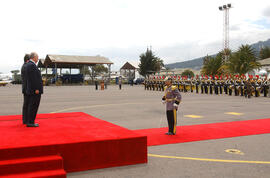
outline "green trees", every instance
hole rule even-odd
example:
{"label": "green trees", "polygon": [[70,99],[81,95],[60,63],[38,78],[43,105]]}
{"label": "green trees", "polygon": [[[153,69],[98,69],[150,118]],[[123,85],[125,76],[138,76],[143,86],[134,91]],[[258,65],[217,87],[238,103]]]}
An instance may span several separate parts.
{"label": "green trees", "polygon": [[188,69],[184,70],[181,74],[181,76],[195,77],[194,76],[194,75],[193,71],[192,71]]}
{"label": "green trees", "polygon": [[88,66],[82,66],[80,69],[80,73],[84,75],[88,75],[92,78],[92,82],[93,81],[95,77],[99,76],[104,73],[108,73],[108,68],[106,67],[102,64],[97,64],[92,66],[91,65],[90,70]]}
{"label": "green trees", "polygon": [[140,59],[139,70],[140,75],[144,76],[148,76],[149,75],[157,72],[161,70],[161,69],[164,65],[163,60],[156,56],[155,56],[151,50],[147,49],[148,50],[144,53],[140,55]]}
{"label": "green trees", "polygon": [[257,69],[260,67],[260,63],[258,62],[257,61],[257,57],[256,57],[254,49],[249,45],[241,45],[238,50],[234,53],[233,54],[226,63],[226,68],[228,71],[229,72],[233,74],[241,74],[239,75],[245,74],[255,69]]}
{"label": "green trees", "polygon": [[262,47],[259,54],[259,58],[263,60],[263,59],[270,58],[270,48],[266,46],[267,47]]}
{"label": "green trees", "polygon": [[97,64],[92,67],[92,68],[95,74],[98,75],[102,73],[108,73],[108,68],[106,67],[102,64]]}
{"label": "green trees", "polygon": [[[258,61],[257,63],[257,58],[254,49],[249,45],[241,45],[237,51],[233,53],[229,50],[219,52],[216,57],[212,57],[206,56],[204,60],[204,63],[202,68],[201,73],[207,75],[212,75],[231,74],[238,74],[240,75],[245,74],[251,71],[260,67],[260,63]],[[224,54],[227,54],[227,60],[225,60]]]}
{"label": "green trees", "polygon": [[201,73],[205,75],[219,75],[223,73],[224,73],[224,65],[223,52],[219,52],[215,57],[208,56],[207,55],[204,59],[203,67],[202,68]]}

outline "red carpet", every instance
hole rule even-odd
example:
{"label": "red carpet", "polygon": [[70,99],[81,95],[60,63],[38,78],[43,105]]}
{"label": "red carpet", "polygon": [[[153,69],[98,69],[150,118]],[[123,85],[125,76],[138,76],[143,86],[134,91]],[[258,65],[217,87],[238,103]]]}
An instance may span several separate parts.
{"label": "red carpet", "polygon": [[177,129],[177,134],[173,136],[169,136],[164,134],[168,131],[168,128],[156,128],[150,129],[134,130],[136,133],[147,136],[147,145],[149,146],[179,143],[197,141],[207,140],[214,139],[219,139],[231,137],[235,137],[251,135],[264,134],[270,133],[270,119],[258,119],[260,120],[255,120],[239,121],[219,123],[205,124],[198,125],[178,126]]}
{"label": "red carpet", "polygon": [[60,113],[56,114],[41,114],[37,116],[37,122],[41,126],[37,128],[28,128],[22,125],[21,116],[0,116],[0,176],[8,177],[65,177],[65,172],[82,171],[92,169],[143,163],[147,163],[147,147],[146,143],[147,138],[127,129],[93,117],[84,113]]}
{"label": "red carpet", "polygon": [[28,128],[22,125],[21,116],[0,116],[0,177],[66,177],[66,172],[80,171],[92,169],[143,163],[147,163],[147,146],[168,144],[234,137],[270,133],[270,119],[251,120],[197,125],[181,126],[177,126],[177,134],[174,136],[168,136],[164,134],[169,128],[159,128],[136,130],[132,131],[80,112],[75,113],[41,114],[37,116],[37,122],[41,126],[37,128]]}

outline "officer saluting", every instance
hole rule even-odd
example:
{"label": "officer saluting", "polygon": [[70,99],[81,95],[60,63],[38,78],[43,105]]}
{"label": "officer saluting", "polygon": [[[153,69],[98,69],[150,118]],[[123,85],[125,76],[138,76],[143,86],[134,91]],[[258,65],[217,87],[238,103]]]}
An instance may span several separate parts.
{"label": "officer saluting", "polygon": [[176,113],[179,105],[181,101],[181,95],[177,87],[172,85],[173,82],[171,78],[166,78],[165,81],[165,94],[162,98],[162,102],[165,103],[166,103],[166,112],[168,123],[169,129],[168,133],[165,134],[169,135],[175,135],[176,133],[177,115]]}

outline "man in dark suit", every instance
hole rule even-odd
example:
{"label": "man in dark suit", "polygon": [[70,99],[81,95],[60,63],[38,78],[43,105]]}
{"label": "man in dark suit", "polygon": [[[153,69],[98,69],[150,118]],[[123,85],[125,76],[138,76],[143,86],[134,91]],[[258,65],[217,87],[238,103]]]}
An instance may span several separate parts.
{"label": "man in dark suit", "polygon": [[22,91],[24,99],[23,101],[23,105],[22,114],[23,124],[26,124],[27,118],[27,114],[29,101],[28,96],[26,93],[27,84],[26,75],[26,66],[29,61],[30,57],[29,53],[28,55],[27,53],[24,57],[24,63],[21,69],[21,73],[22,87]]}
{"label": "man in dark suit", "polygon": [[37,66],[36,65],[38,61],[38,54],[34,52],[33,51],[30,55],[30,59],[26,66],[26,82],[27,84],[26,93],[28,96],[29,102],[28,106],[27,119],[27,127],[38,127],[39,125],[35,123],[35,120],[37,112],[39,107],[41,96],[42,93],[43,95],[43,85],[42,80],[41,73]]}

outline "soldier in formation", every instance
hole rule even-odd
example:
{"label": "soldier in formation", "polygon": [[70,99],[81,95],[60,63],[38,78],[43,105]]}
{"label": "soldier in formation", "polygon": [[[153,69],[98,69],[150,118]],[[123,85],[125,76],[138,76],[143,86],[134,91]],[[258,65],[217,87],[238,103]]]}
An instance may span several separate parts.
{"label": "soldier in formation", "polygon": [[[186,77],[175,77],[172,84],[177,87],[180,92],[184,92],[197,93],[214,95],[225,94],[231,96],[244,96],[247,98],[263,96],[264,97],[270,97],[270,80],[265,77],[261,79],[258,75],[254,79],[252,75],[247,79],[243,74],[241,77],[237,76],[234,77],[228,76],[225,78],[216,76],[214,77],[210,76],[200,77],[200,79],[197,75],[196,79],[193,78],[189,79]],[[158,76],[144,80],[145,90],[158,91],[164,91],[165,87],[165,76],[161,77]]]}

